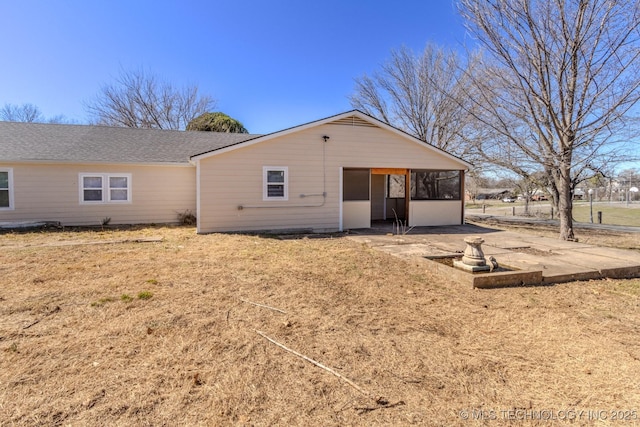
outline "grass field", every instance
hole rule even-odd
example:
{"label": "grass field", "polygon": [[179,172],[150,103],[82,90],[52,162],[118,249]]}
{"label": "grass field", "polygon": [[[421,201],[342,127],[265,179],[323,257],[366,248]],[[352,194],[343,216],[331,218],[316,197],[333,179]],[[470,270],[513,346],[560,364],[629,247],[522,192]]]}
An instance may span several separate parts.
{"label": "grass field", "polygon": [[[597,224],[597,212],[602,211],[602,224],[640,227],[640,205],[637,201],[628,206],[623,203],[617,203],[611,204],[605,203],[593,203],[593,221]],[[482,203],[466,203],[465,207],[468,213],[480,213],[484,204],[486,214],[505,216],[512,216],[512,211],[515,207],[516,215],[523,215],[525,207],[524,202],[506,203],[494,200],[489,200]],[[575,201],[573,207],[573,217],[576,222],[590,223],[590,204],[586,201]],[[529,206],[529,214],[535,217],[546,218],[550,218],[550,209],[549,202],[531,202]]]}
{"label": "grass field", "polygon": [[[623,204],[619,205],[593,204],[593,220],[596,224],[598,220],[597,211],[602,212],[602,223],[607,224],[640,227],[640,208],[637,204],[627,207]],[[590,222],[590,206],[587,202],[574,205],[573,215],[575,220],[579,222]]]}
{"label": "grass field", "polygon": [[[514,425],[508,418],[547,411],[607,411],[605,424],[630,425],[611,421],[610,410],[633,411],[640,418],[640,280],[611,280],[570,283],[548,287],[478,290],[434,278],[424,267],[377,251],[343,237],[284,239],[245,235],[196,235],[192,228],[155,228],[101,231],[0,233],[0,417],[3,425],[27,426],[42,425],[204,425],[363,425]],[[337,376],[270,342],[257,331],[345,377]],[[591,425],[586,412],[574,416],[573,425]],[[546,420],[526,420],[526,425],[555,425]]]}

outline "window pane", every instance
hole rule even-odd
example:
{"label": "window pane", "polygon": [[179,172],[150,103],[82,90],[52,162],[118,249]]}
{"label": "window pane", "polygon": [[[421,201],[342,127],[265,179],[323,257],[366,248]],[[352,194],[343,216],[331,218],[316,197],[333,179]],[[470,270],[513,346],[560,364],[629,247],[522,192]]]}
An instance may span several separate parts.
{"label": "window pane", "polygon": [[9,206],[9,191],[7,190],[0,190],[0,208],[8,208]]}
{"label": "window pane", "polygon": [[84,201],[102,201],[102,190],[84,190]]}
{"label": "window pane", "polygon": [[267,186],[267,196],[270,197],[284,197],[284,185],[277,185],[271,184]]}
{"label": "window pane", "polygon": [[0,189],[8,189],[8,172],[4,171],[5,172],[0,172]]}
{"label": "window pane", "polygon": [[111,177],[109,178],[110,188],[127,188],[127,177]]}
{"label": "window pane", "polygon": [[267,182],[270,183],[284,183],[284,175],[285,175],[284,171],[269,170],[268,172],[267,170]]}
{"label": "window pane", "polygon": [[128,191],[125,189],[112,189],[110,192],[110,197],[112,201],[127,201],[127,195]]}
{"label": "window pane", "polygon": [[102,177],[89,177],[85,176],[84,178],[83,176],[83,188],[102,188]]}

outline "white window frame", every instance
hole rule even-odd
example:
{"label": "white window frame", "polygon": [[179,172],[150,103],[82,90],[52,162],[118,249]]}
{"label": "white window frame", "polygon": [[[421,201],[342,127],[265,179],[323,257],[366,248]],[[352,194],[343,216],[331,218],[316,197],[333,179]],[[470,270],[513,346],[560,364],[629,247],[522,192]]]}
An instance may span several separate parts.
{"label": "white window frame", "polygon": [[8,175],[8,188],[6,189],[3,188],[2,190],[8,190],[9,207],[0,207],[0,210],[14,210],[14,200],[13,177],[13,168],[0,168],[0,172],[6,172]]}
{"label": "white window frame", "polygon": [[[80,204],[105,204],[109,203],[118,204],[122,204],[131,203],[132,199],[132,175],[128,173],[79,173],[79,198]],[[92,177],[101,178],[102,182],[102,186],[100,189],[102,192],[102,196],[101,200],[84,200],[84,178],[88,177]],[[127,200],[111,200],[111,190],[117,190],[117,187],[111,188],[110,183],[110,178],[126,178],[127,182]]]}
{"label": "white window frame", "polygon": [[[288,201],[288,167],[278,166],[263,166],[263,201]],[[284,172],[284,183],[272,183],[268,182],[268,172],[272,172],[271,171]],[[283,196],[276,196],[278,197],[268,195],[268,185],[283,185]]]}

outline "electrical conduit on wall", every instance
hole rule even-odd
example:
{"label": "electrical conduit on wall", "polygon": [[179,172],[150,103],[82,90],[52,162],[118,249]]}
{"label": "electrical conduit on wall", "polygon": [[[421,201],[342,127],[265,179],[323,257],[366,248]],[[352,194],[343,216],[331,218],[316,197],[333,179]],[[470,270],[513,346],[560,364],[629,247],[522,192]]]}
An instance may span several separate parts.
{"label": "electrical conduit on wall", "polygon": [[321,197],[323,198],[321,203],[311,204],[287,204],[271,205],[267,204],[259,205],[243,205],[245,204],[238,205],[238,210],[251,209],[286,208],[298,208],[317,207],[321,207],[325,205],[327,196],[326,189],[326,150],[325,146],[330,137],[326,135],[322,136],[323,141],[322,146],[322,160],[323,182],[323,192],[321,193],[300,194],[299,198],[316,197]]}

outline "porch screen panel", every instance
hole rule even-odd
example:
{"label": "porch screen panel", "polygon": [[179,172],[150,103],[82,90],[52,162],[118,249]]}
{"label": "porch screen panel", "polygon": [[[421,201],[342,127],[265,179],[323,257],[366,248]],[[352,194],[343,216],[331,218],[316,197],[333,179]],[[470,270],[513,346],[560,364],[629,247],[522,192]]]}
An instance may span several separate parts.
{"label": "porch screen panel", "polygon": [[411,200],[461,200],[461,188],[460,171],[453,170],[447,171],[415,170],[411,172]]}
{"label": "porch screen panel", "polygon": [[343,169],[343,201],[365,201],[370,199],[370,181],[369,179],[370,173],[369,169]]}

